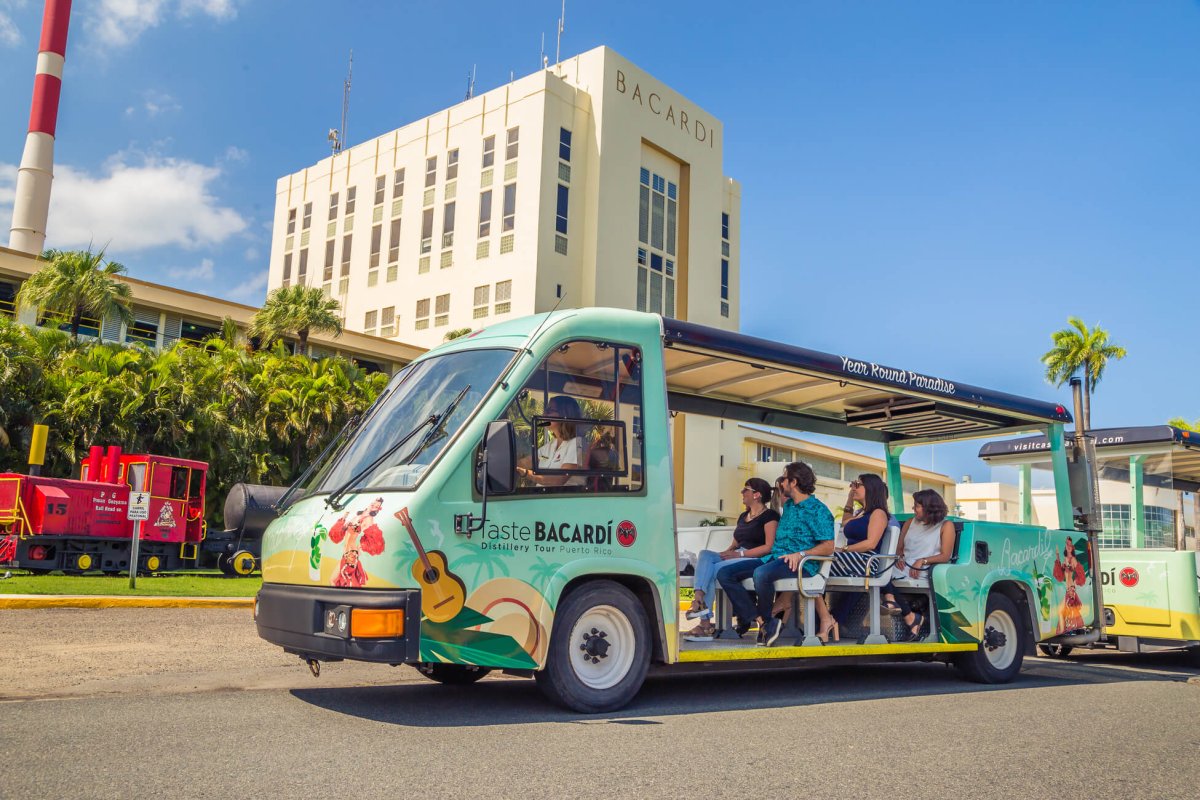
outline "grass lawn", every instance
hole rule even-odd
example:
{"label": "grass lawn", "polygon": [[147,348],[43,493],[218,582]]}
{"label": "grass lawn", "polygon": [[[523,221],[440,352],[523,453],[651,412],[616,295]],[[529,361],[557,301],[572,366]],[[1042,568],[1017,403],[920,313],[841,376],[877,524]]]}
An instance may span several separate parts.
{"label": "grass lawn", "polygon": [[253,597],[262,585],[261,576],[230,578],[218,573],[190,573],[151,577],[138,577],[136,590],[130,590],[128,576],[112,577],[97,576],[31,575],[14,571],[12,577],[0,580],[0,594],[160,596],[225,597]]}

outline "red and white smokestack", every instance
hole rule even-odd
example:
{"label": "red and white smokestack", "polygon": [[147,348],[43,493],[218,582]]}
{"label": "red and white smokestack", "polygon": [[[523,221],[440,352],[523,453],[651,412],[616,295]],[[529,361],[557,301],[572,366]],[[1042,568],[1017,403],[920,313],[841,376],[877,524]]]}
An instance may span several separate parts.
{"label": "red and white smokestack", "polygon": [[52,179],[54,140],[72,0],[46,0],[37,64],[28,133],[18,173],[9,244],[11,249],[35,255],[42,253],[45,240]]}

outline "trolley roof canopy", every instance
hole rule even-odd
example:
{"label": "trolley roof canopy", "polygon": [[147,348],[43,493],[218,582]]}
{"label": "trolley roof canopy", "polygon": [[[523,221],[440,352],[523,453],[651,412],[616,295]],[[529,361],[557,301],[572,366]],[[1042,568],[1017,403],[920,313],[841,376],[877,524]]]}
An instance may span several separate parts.
{"label": "trolley roof canopy", "polygon": [[[1128,479],[1127,458],[1138,456],[1145,458],[1140,462],[1147,482],[1191,492],[1200,491],[1200,434],[1167,425],[1096,429],[1089,432],[1095,439],[1101,478]],[[987,462],[998,465],[1017,465],[1045,461],[1049,450],[1049,443],[1044,435],[986,443],[981,449],[978,456]],[[1074,435],[1068,430],[1067,437]]]}
{"label": "trolley roof canopy", "polygon": [[670,410],[893,444],[919,444],[1020,433],[1072,420],[1063,405],[1029,399],[856,358],[825,353],[663,317],[666,378]]}

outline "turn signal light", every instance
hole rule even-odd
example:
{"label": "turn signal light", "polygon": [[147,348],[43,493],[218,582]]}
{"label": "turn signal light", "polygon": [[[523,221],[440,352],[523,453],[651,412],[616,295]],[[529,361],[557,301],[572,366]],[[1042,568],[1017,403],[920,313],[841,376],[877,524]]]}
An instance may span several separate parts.
{"label": "turn signal light", "polygon": [[351,614],[351,627],[350,636],[357,638],[394,638],[404,636],[404,609],[373,609],[353,608]]}

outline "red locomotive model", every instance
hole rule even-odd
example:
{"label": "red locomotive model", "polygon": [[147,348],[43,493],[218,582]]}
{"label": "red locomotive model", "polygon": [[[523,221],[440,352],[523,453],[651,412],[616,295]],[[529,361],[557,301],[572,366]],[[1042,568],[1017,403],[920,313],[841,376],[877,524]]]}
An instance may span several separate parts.
{"label": "red locomotive model", "polygon": [[38,571],[61,570],[74,574],[97,569],[111,574],[130,570],[133,523],[126,518],[130,491],[150,492],[149,519],[142,524],[139,548],[139,572],[157,572],[195,565],[205,530],[203,515],[207,463],[197,461],[144,454],[123,454],[120,448],[93,446],[82,464],[79,481],[0,472],[0,564]]}

